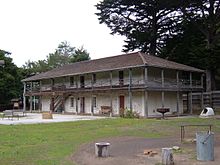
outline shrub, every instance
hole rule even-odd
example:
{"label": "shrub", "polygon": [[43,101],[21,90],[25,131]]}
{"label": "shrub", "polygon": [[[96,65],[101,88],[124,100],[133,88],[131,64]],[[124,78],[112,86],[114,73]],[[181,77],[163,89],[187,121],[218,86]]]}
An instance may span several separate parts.
{"label": "shrub", "polygon": [[137,111],[133,111],[131,110],[126,108],[124,111],[124,115],[120,117],[129,118],[139,118],[139,113],[135,112]]}

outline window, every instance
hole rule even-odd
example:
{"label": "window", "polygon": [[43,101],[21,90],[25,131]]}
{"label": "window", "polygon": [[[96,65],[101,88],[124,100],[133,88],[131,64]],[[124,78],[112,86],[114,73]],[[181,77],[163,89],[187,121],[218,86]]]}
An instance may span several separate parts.
{"label": "window", "polygon": [[119,71],[119,85],[123,85],[124,83],[124,72],[123,71]]}
{"label": "window", "polygon": [[84,76],[80,76],[80,87],[83,88],[85,87],[85,77]]}
{"label": "window", "polygon": [[74,84],[74,77],[70,77],[70,86],[73,86]]}
{"label": "window", "polygon": [[93,97],[92,101],[93,99],[93,107],[94,107],[98,106],[96,104],[96,97]]}
{"label": "window", "polygon": [[72,96],[70,99],[70,107],[74,107],[74,98]]}
{"label": "window", "polygon": [[93,73],[92,78],[93,83],[96,83],[96,74],[94,74]]}

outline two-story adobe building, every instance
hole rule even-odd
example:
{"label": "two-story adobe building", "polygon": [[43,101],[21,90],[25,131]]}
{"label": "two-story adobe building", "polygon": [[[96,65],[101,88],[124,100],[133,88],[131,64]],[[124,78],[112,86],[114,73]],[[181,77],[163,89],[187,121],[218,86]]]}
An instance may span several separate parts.
{"label": "two-story adobe building", "polygon": [[[140,116],[146,117],[160,115],[156,110],[158,108],[170,108],[170,114],[183,114],[183,107],[182,94],[188,94],[188,113],[192,113],[192,92],[203,92],[203,77],[204,71],[199,69],[170,61],[139,52],[135,53],[132,53],[92,60],[79,62],[67,65],[24,79],[24,103],[26,99],[30,100],[30,109],[36,108],[35,103],[36,99],[32,99],[38,97],[39,110],[44,111],[60,111],[78,114],[99,114],[102,108],[110,107],[111,113],[114,115],[119,115],[120,111],[127,109],[138,112]],[[26,111],[26,104],[24,104],[24,108]]]}

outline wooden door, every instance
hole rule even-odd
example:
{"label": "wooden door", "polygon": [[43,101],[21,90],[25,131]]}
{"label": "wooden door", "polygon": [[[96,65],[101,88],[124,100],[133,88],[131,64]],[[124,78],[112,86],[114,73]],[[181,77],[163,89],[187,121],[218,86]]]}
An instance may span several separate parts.
{"label": "wooden door", "polygon": [[120,116],[124,114],[124,107],[125,109],[124,103],[125,101],[124,96],[119,96],[119,112]]}
{"label": "wooden door", "polygon": [[86,98],[82,97],[80,99],[80,113],[85,113],[85,99]]}

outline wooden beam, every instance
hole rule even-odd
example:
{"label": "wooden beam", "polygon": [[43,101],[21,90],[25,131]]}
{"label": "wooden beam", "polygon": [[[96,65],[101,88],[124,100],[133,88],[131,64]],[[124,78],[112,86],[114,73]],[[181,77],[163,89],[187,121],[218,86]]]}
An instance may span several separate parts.
{"label": "wooden beam", "polygon": [[35,103],[36,99],[36,96],[32,96],[34,97],[33,102],[33,108],[35,112],[36,110],[36,101]]}
{"label": "wooden beam", "polygon": [[78,96],[76,96],[76,114],[78,114]]}
{"label": "wooden beam", "polygon": [[26,95],[25,97],[26,91],[26,83],[24,81],[23,86],[24,86],[23,93],[23,111],[26,111]]}
{"label": "wooden beam", "polygon": [[148,109],[148,92],[146,89],[144,92],[144,116],[147,117],[149,116]]}
{"label": "wooden beam", "polygon": [[91,93],[91,114],[93,117],[94,113],[94,106],[93,93]]}
{"label": "wooden beam", "polygon": [[163,109],[164,107],[164,91],[162,91],[161,94],[162,107]]}
{"label": "wooden beam", "polygon": [[146,89],[148,85],[148,67],[146,65],[144,68],[144,85]]}
{"label": "wooden beam", "polygon": [[163,89],[164,86],[164,69],[161,69],[161,83]]}
{"label": "wooden beam", "polygon": [[192,90],[189,94],[189,109],[191,115],[193,113],[192,108]]}
{"label": "wooden beam", "polygon": [[132,85],[132,69],[129,69],[129,86],[128,90],[129,94],[129,107],[131,111],[132,109],[132,93],[131,89]]}
{"label": "wooden beam", "polygon": [[180,114],[179,110],[180,111],[179,107],[180,105],[179,100],[180,102],[180,99],[179,86],[180,88],[179,83],[179,72],[177,69],[176,73],[176,77],[177,89],[176,95],[177,103],[176,101],[177,111],[178,116]]}
{"label": "wooden beam", "polygon": [[176,80],[178,91],[179,89],[179,71],[177,69],[176,74]]}
{"label": "wooden beam", "polygon": [[33,82],[29,82],[31,83],[30,88],[31,93],[30,100],[30,111],[31,113],[33,108],[32,105],[32,98],[33,100],[32,96]]}
{"label": "wooden beam", "polygon": [[147,89],[148,85],[148,68],[146,65],[144,68],[144,116],[147,118],[149,116],[148,109],[148,93]]}
{"label": "wooden beam", "polygon": [[179,102],[180,98],[180,94],[178,90],[176,93],[177,97],[176,95],[177,103],[176,101],[177,105],[177,112],[178,116],[180,114],[179,110],[180,111],[179,107],[180,103]]}

